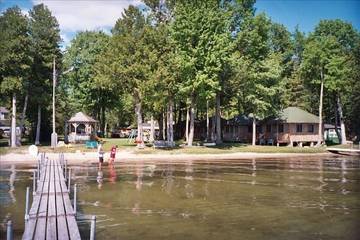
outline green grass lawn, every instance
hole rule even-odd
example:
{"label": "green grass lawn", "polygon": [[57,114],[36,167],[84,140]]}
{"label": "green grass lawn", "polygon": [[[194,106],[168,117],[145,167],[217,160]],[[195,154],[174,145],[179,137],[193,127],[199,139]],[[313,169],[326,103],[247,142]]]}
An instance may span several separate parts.
{"label": "green grass lawn", "polygon": [[[161,153],[172,154],[178,154],[182,153],[189,154],[217,154],[228,153],[245,152],[268,153],[318,153],[327,152],[325,147],[316,148],[304,147],[303,148],[297,147],[287,147],[265,146],[253,146],[245,144],[235,143],[226,143],[216,146],[210,146],[206,147],[202,146],[186,147],[180,147],[179,145],[183,143],[182,141],[176,141],[176,147],[169,149],[155,149],[148,144],[144,149],[137,149],[135,144],[132,142],[129,143],[127,139],[115,138],[104,138],[104,150],[108,152],[113,145],[117,145],[121,150],[126,149],[133,151],[137,154],[157,154]],[[40,152],[67,152],[71,153],[76,151],[87,152],[96,151],[96,149],[90,149],[86,148],[85,144],[71,144],[67,147],[59,147],[54,150],[50,147],[49,143],[46,143],[38,148]],[[3,145],[6,145],[0,142],[0,154],[3,154],[11,152],[20,153],[26,153],[29,145],[25,145],[18,148],[12,149]],[[195,141],[195,145],[199,144]]]}

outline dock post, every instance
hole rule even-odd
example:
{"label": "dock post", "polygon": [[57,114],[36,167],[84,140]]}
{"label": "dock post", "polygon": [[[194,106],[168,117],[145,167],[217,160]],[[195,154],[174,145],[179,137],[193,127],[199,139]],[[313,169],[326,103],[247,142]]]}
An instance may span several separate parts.
{"label": "dock post", "polygon": [[90,239],[91,240],[95,240],[96,230],[96,216],[92,216],[91,223]]}
{"label": "dock post", "polygon": [[26,198],[25,213],[25,221],[27,221],[29,217],[28,215],[29,211],[29,199],[30,189],[28,186],[26,189]]}
{"label": "dock post", "polygon": [[68,190],[70,194],[71,191],[71,169],[69,169],[68,180]]}
{"label": "dock post", "polygon": [[73,203],[74,207],[74,213],[76,217],[77,209],[77,184],[74,184],[74,205]]}
{"label": "dock post", "polygon": [[40,161],[38,161],[37,168],[37,174],[38,172],[37,176],[38,182],[40,179]]}
{"label": "dock post", "polygon": [[33,170],[33,195],[37,194],[36,193],[36,170]]}
{"label": "dock post", "polygon": [[65,160],[65,169],[64,167],[65,172],[64,175],[66,180],[67,176],[67,160]]}
{"label": "dock post", "polygon": [[13,240],[13,235],[12,222],[10,219],[7,223],[7,238],[5,239],[9,240]]}

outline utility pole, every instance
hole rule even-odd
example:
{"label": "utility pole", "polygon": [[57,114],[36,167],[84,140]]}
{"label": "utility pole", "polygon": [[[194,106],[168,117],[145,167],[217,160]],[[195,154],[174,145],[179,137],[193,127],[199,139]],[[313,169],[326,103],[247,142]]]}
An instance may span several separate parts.
{"label": "utility pole", "polygon": [[52,111],[53,109],[52,120],[53,124],[52,126],[53,128],[51,136],[51,147],[54,148],[57,146],[57,134],[55,128],[55,95],[56,77],[55,59],[55,57],[54,56],[53,63],[53,102]]}

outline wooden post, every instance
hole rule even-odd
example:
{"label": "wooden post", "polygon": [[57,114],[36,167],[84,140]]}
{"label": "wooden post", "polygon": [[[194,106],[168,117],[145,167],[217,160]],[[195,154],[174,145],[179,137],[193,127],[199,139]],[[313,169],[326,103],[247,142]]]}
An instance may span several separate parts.
{"label": "wooden post", "polygon": [[70,194],[71,188],[71,169],[69,169],[68,180],[68,191]]}
{"label": "wooden post", "polygon": [[64,167],[65,172],[64,175],[66,180],[67,176],[67,160],[65,160],[65,169]]}
{"label": "wooden post", "polygon": [[36,193],[36,170],[33,170],[33,195],[37,194]]}
{"label": "wooden post", "polygon": [[29,199],[30,189],[28,186],[26,189],[26,198],[25,213],[25,221],[27,221],[29,217],[28,215],[29,211]]}
{"label": "wooden post", "polygon": [[37,178],[39,182],[40,179],[40,160],[37,165]]}
{"label": "wooden post", "polygon": [[77,207],[77,184],[74,184],[74,200],[73,198],[74,204],[73,202],[74,208],[74,213],[76,217]]}
{"label": "wooden post", "polygon": [[13,240],[13,235],[12,222],[10,219],[7,223],[7,238],[5,239],[9,240]]}
{"label": "wooden post", "polygon": [[91,223],[90,239],[91,240],[95,240],[96,230],[96,216],[92,216]]}

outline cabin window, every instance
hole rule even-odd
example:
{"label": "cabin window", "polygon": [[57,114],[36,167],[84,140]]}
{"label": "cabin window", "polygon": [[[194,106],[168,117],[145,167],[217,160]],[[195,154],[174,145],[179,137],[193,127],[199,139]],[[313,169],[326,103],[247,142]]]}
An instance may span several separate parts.
{"label": "cabin window", "polygon": [[284,125],[282,124],[281,123],[278,127],[278,131],[281,133],[285,132],[284,131]]}
{"label": "cabin window", "polygon": [[271,132],[271,125],[269,124],[267,125],[266,126],[266,132]]}
{"label": "cabin window", "polygon": [[263,133],[262,128],[262,126],[257,126],[256,129],[258,133]]}
{"label": "cabin window", "polygon": [[309,124],[308,127],[308,132],[313,133],[314,131],[314,125],[313,124]]}
{"label": "cabin window", "polygon": [[296,129],[297,132],[302,132],[302,124],[297,124],[296,127],[297,131]]}

